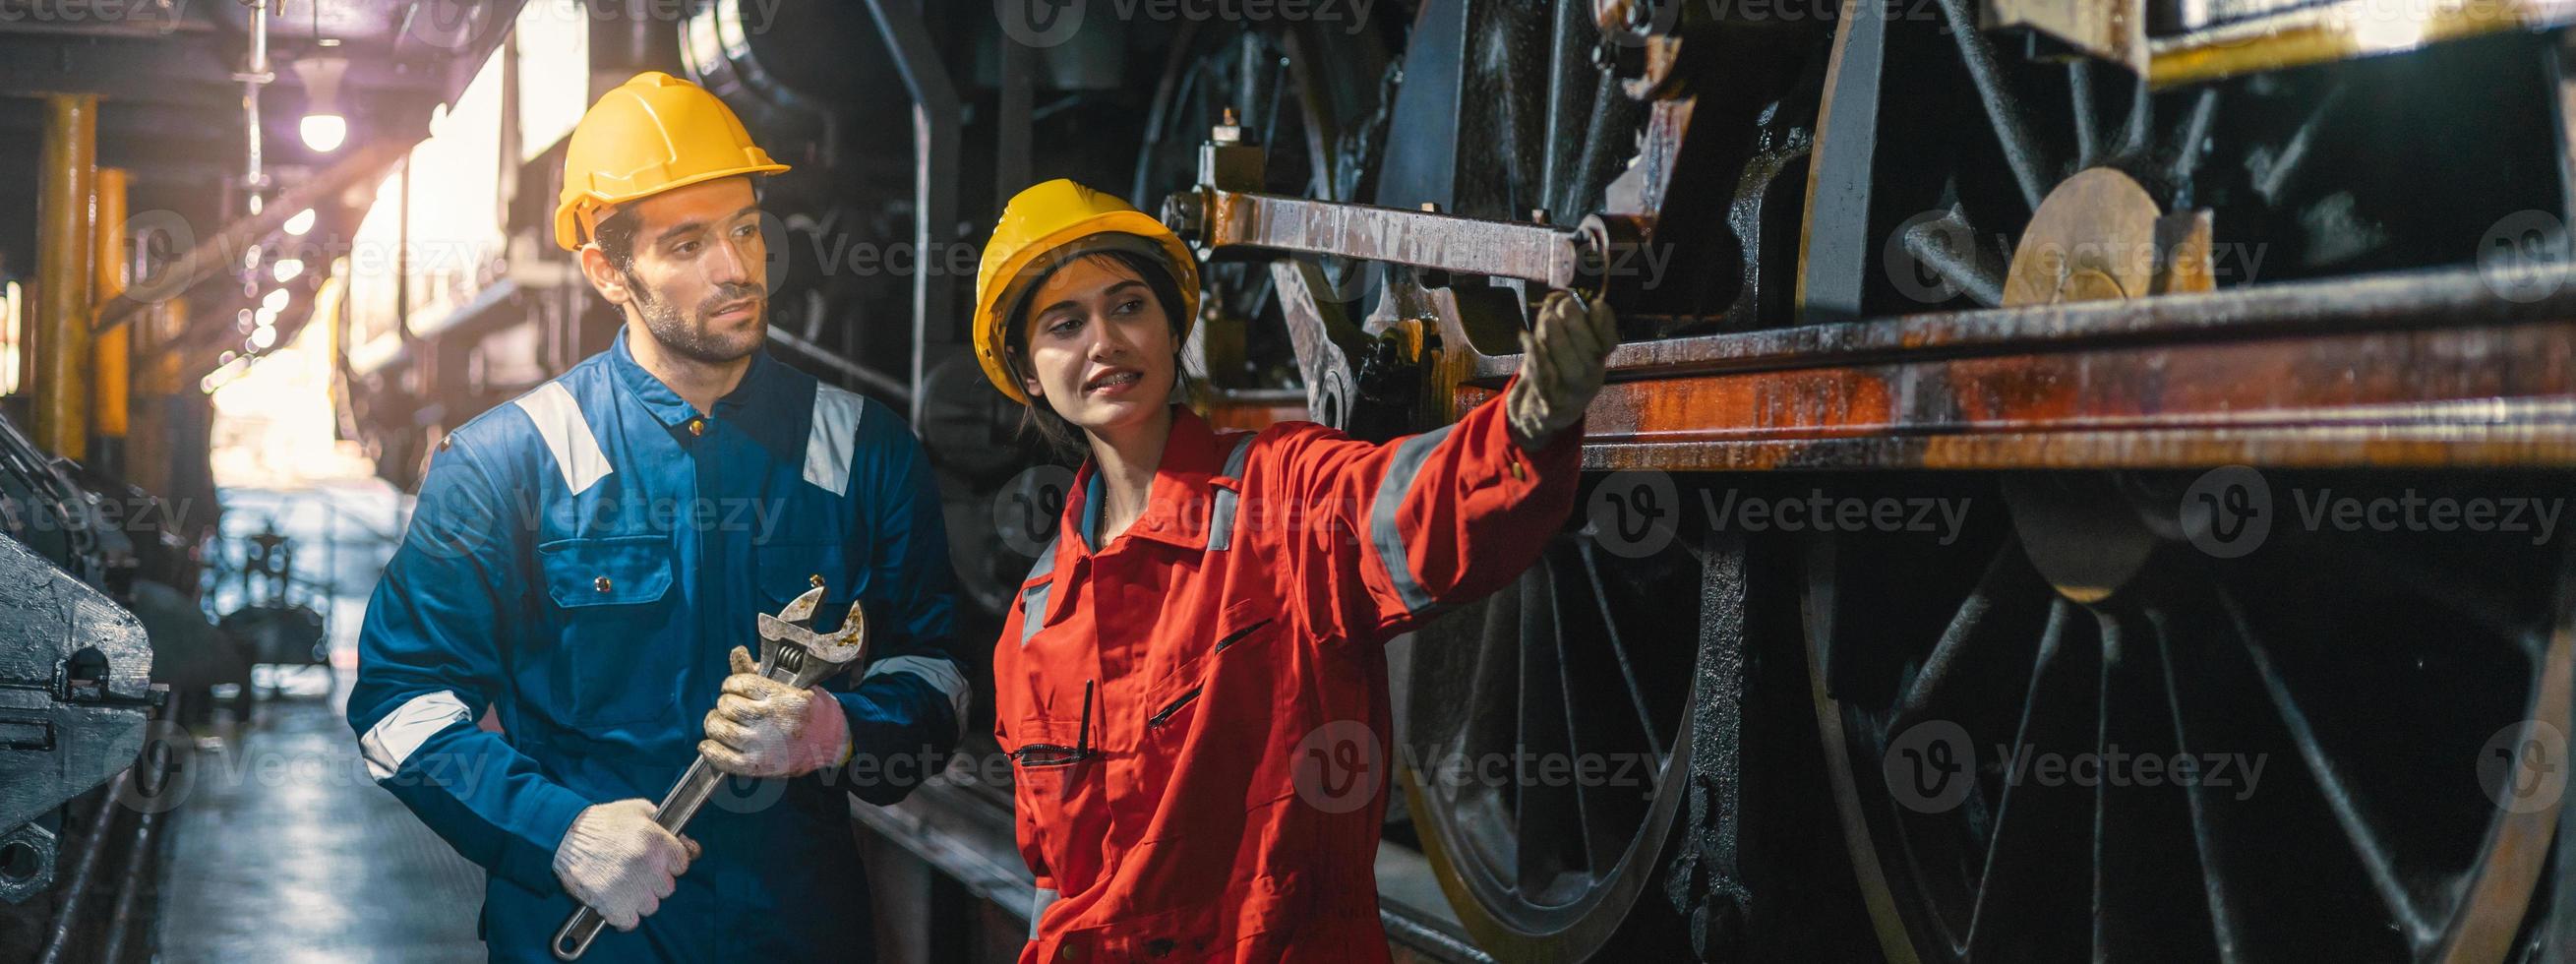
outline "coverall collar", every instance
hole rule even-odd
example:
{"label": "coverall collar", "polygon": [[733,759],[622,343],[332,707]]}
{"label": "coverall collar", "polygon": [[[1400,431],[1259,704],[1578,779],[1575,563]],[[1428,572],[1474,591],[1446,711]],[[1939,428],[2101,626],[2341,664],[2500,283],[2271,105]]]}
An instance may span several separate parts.
{"label": "coverall collar", "polygon": [[743,376],[732,390],[717,400],[713,412],[701,413],[634,358],[626,342],[632,325],[622,325],[612,343],[610,365],[620,383],[666,427],[677,427],[701,415],[726,415],[751,401],[755,385],[763,382],[766,368],[777,364],[764,349],[755,349]]}
{"label": "coverall collar", "polygon": [[[1210,481],[1219,468],[1215,434],[1208,424],[1185,406],[1174,405],[1170,433],[1148,493],[1147,508],[1122,536],[1194,551],[1204,551],[1216,484]],[[1097,491],[1096,466],[1087,459],[1077,473],[1059,525],[1057,556],[1048,571],[1058,574],[1073,572],[1100,550],[1090,544],[1102,500]],[[1055,591],[1049,599],[1045,622],[1053,623],[1070,605],[1073,592]]]}

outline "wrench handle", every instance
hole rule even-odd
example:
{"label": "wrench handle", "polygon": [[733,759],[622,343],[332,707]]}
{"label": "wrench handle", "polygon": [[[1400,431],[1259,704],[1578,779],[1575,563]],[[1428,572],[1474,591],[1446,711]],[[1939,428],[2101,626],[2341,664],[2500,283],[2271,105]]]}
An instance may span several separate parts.
{"label": "wrench handle", "polygon": [[[699,755],[656,808],[656,824],[677,836],[710,797],[721,775],[704,756]],[[583,905],[565,922],[548,946],[556,959],[568,962],[581,958],[606,923],[598,911]],[[830,670],[839,667],[807,663],[802,672],[783,671],[765,657],[759,671],[763,675],[800,688],[810,686]]]}

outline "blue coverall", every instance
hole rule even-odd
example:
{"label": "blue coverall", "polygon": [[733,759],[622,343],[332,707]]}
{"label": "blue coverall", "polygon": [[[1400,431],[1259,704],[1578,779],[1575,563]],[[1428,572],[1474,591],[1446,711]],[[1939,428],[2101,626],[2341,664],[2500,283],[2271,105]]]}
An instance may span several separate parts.
{"label": "blue coverall", "polygon": [[[348,715],[371,773],[452,846],[489,872],[480,930],[494,961],[548,961],[547,941],[576,906],[551,869],[558,842],[583,807],[634,796],[658,801],[691,760],[737,644],[759,652],[755,614],[777,611],[821,577],[829,595],[813,626],[834,629],[855,597],[868,619],[867,667],[826,682],[846,711],[854,756],[847,765],[787,780],[729,779],[686,831],[704,851],[636,932],[603,931],[588,955],[594,961],[861,961],[873,958],[866,883],[850,829],[848,795],[879,806],[900,800],[957,741],[968,687],[948,648],[954,608],[939,499],[920,445],[896,413],[757,353],[739,386],[702,414],[635,361],[622,331],[611,349],[455,430],[435,453],[407,533],[369,603]],[[489,706],[500,731],[477,726]]]}

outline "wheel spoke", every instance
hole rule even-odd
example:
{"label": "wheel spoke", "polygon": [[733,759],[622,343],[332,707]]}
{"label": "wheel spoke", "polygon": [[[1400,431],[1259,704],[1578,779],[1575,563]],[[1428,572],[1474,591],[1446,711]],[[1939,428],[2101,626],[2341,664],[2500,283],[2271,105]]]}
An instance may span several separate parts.
{"label": "wheel spoke", "polygon": [[1996,607],[2024,596],[2014,590],[2028,590],[2031,582],[2016,541],[2007,541],[1993,556],[1974,590],[1958,609],[1897,702],[1891,731],[1901,731],[1921,719],[1953,679],[1952,674],[1971,653],[1970,646],[2002,636],[2013,624]]}
{"label": "wheel spoke", "polygon": [[1940,0],[1954,40],[2005,156],[2030,210],[2036,211],[2049,187],[2057,180],[2057,172],[2045,158],[2040,147],[2027,128],[2018,99],[2003,76],[1990,45],[1979,30],[1966,0]]}
{"label": "wheel spoke", "polygon": [[2192,205],[2193,183],[2215,115],[2218,103],[2218,91],[2215,87],[2202,90],[2196,98],[2184,128],[2184,132],[2169,169],[2173,187],[2174,209],[2182,209]]}
{"label": "wheel spoke", "polygon": [[[2025,797],[2017,780],[2006,780],[1988,833],[1967,933],[1967,948],[1972,959],[1978,950],[1998,939],[1993,917],[2001,905],[1996,901],[2004,890],[2000,858],[2017,812],[2015,804]],[[2024,696],[2011,748],[2016,755],[2032,744],[2034,725],[2049,672],[2058,658],[2076,610],[2073,604],[2061,599],[2052,602],[2048,620],[2034,658],[2031,676]]]}
{"label": "wheel spoke", "polygon": [[[1546,786],[1527,765],[1527,761],[1546,760],[1566,752],[1569,740],[1558,646],[1553,643],[1525,644],[1520,647],[1521,659],[1518,677],[1518,748],[1524,753],[1515,758],[1512,778],[1515,791],[1516,880],[1524,897],[1541,893],[1566,867],[1559,845],[1566,840],[1568,829],[1579,830],[1574,800],[1559,787]],[[1547,573],[1547,580],[1523,580],[1522,630],[1519,639],[1524,641],[1560,636],[1562,628],[1554,597],[1555,572],[1546,560],[1533,570]]]}
{"label": "wheel spoke", "polygon": [[2152,107],[2151,90],[2145,78],[2139,77],[2134,87],[2130,107],[2126,118],[2123,140],[2119,153],[2124,156],[2135,157],[2142,155],[2148,149],[2152,136]]}
{"label": "wheel spoke", "polygon": [[2268,649],[2245,621],[2231,594],[2222,586],[2211,587],[2227,618],[2225,622],[2253,665],[2256,676],[2292,740],[2304,766],[2318,786],[2338,826],[2360,862],[2376,894],[2413,947],[2422,951],[2438,937],[2398,872],[2394,856],[2376,821],[2370,816],[2323,745],[2313,725],[2271,659]]}
{"label": "wheel spoke", "polygon": [[1659,761],[1666,755],[1663,735],[1651,712],[1626,640],[1620,628],[1620,621],[1602,579],[1596,544],[1588,541],[1582,543],[1583,566],[1592,595],[1603,617],[1604,635],[1610,646],[1631,706],[1651,754]]}
{"label": "wheel spoke", "polygon": [[[2223,964],[2236,964],[2244,959],[2245,938],[2241,932],[2241,913],[2236,906],[2235,893],[2223,871],[2219,849],[2220,811],[2209,798],[2205,784],[2193,779],[2182,785],[2216,950]],[[2154,641],[2164,695],[2177,755],[2187,756],[2194,753],[2191,732],[2174,668],[2172,637],[2162,619],[2157,619]]]}
{"label": "wheel spoke", "polygon": [[2078,146],[2077,169],[2089,168],[2098,162],[2101,147],[2094,93],[2097,63],[2089,58],[2080,58],[2068,64],[2068,77],[2074,129]]}
{"label": "wheel spoke", "polygon": [[[1985,307],[1999,307],[2002,303],[2004,279],[1999,258],[1987,258],[1987,251],[1955,206],[1945,217],[1918,223],[1907,229],[1903,237],[1904,249],[1917,260],[1956,285],[1966,294]],[[1965,238],[1966,250],[1954,249],[1953,240]]]}

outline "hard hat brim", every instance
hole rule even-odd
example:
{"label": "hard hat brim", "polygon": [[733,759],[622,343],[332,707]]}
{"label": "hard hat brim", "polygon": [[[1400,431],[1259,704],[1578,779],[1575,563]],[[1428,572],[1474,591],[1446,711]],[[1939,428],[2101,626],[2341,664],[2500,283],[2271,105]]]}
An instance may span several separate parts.
{"label": "hard hat brim", "polygon": [[558,204],[554,221],[555,241],[566,251],[577,251],[585,241],[579,218],[583,210],[604,210],[684,187],[728,177],[778,174],[791,170],[790,165],[773,162],[763,164],[750,164],[735,168],[718,169],[678,178],[649,189],[618,195],[610,195],[594,191],[584,191]]}

